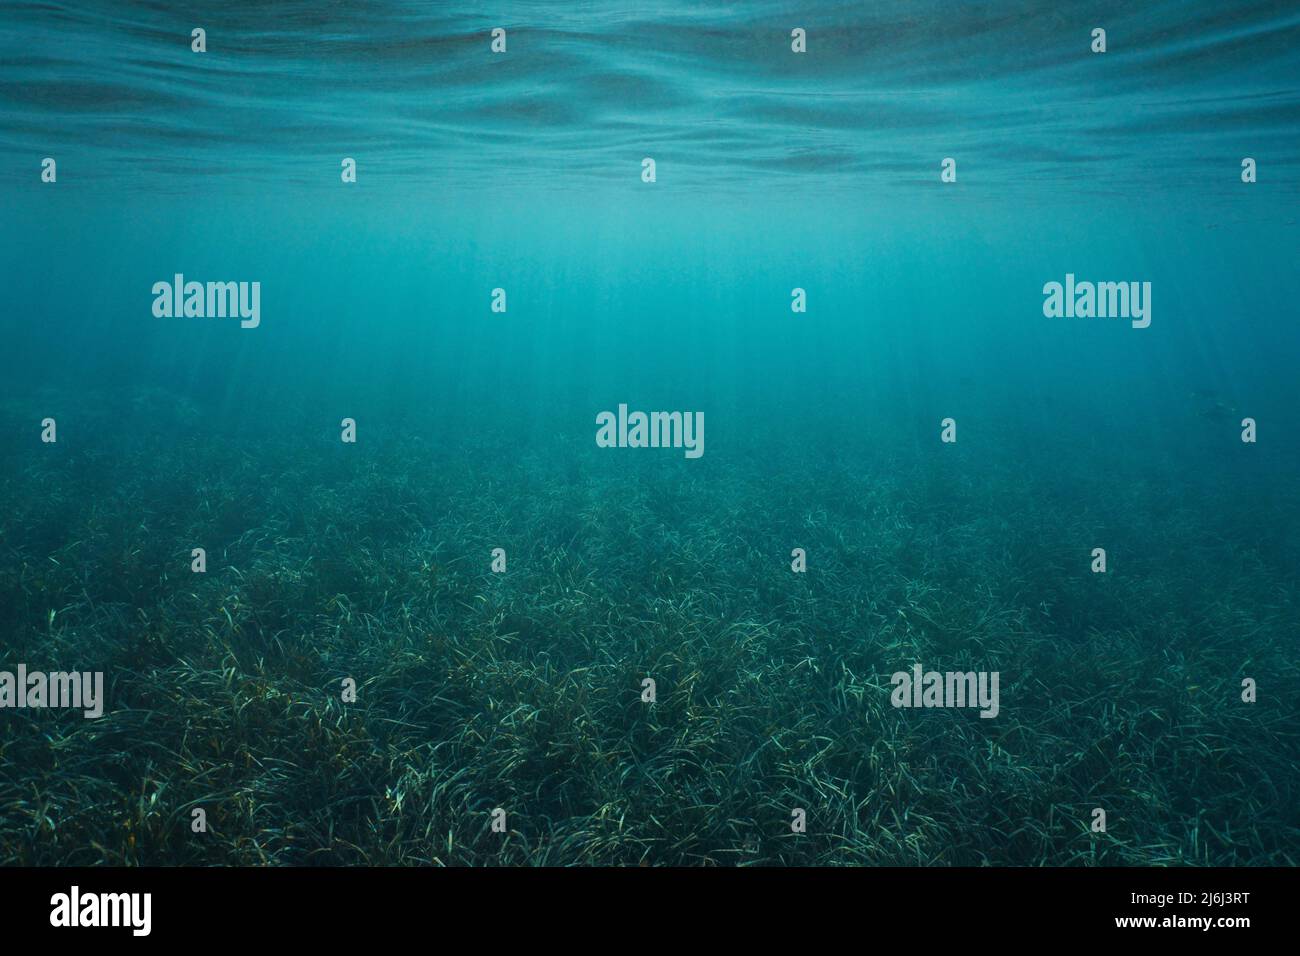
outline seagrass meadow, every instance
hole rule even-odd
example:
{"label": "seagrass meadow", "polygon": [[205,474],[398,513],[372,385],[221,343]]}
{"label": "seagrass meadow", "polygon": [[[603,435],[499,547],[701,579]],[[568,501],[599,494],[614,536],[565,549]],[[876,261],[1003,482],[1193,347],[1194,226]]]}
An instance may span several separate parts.
{"label": "seagrass meadow", "polygon": [[[1017,469],[1001,435],[991,467],[918,450],[866,468],[868,442],[815,458],[768,435],[766,460],[626,461],[596,449],[485,442],[434,449],[410,422],[352,455],[305,421],[257,436],[192,431],[196,410],[151,396],[150,428],[125,441],[117,423],[137,413],[114,392],[66,400],[89,436],[57,464],[6,448],[0,594],[11,630],[6,655],[35,665],[69,660],[107,675],[108,713],[97,720],[46,710],[6,721],[0,779],[5,864],[1292,864],[1298,826],[1296,677],[1295,484],[1251,485],[1250,507],[1235,507],[1242,477],[1229,467],[1166,494],[1161,478],[1113,452],[1104,484],[1074,476],[1068,458],[1043,477]],[[887,675],[919,661],[1002,672],[1001,714],[892,708]],[[1075,542],[1100,535],[1126,556],[1106,575],[1092,575]],[[206,575],[188,571],[191,541],[221,541]],[[795,576],[773,540],[802,542],[811,571]],[[1253,673],[1270,703],[1241,704],[1239,680]],[[488,551],[499,543],[510,554],[507,574],[488,571]],[[342,704],[337,686],[349,674],[360,684],[356,703]],[[1089,832],[1095,806],[1109,808],[1107,833]],[[208,833],[191,833],[192,808],[207,808]],[[508,808],[509,832],[490,831],[493,808]],[[807,833],[790,832],[793,807],[807,808]],[[655,675],[658,702],[641,702],[644,676]],[[5,406],[6,430],[31,417]],[[1079,456],[1084,475],[1100,467],[1095,456]]]}
{"label": "seagrass meadow", "polygon": [[[1293,277],[1300,275],[1300,20],[1287,4],[1000,2],[509,3],[491,12],[432,2],[190,4],[45,0],[0,7],[0,866],[1292,866],[1300,861],[1300,346]],[[103,675],[95,709],[30,695],[29,675]],[[980,701],[922,688],[928,674],[972,676]]]}

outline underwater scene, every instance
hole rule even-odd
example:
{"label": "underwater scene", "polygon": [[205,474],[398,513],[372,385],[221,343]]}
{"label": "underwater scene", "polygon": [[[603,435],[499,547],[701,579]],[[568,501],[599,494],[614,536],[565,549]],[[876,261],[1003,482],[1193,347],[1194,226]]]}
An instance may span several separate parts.
{"label": "underwater scene", "polygon": [[196,3],[9,0],[0,13],[0,865],[558,866],[1290,866],[1300,860],[1300,231],[1300,7],[1293,3],[806,2]]}

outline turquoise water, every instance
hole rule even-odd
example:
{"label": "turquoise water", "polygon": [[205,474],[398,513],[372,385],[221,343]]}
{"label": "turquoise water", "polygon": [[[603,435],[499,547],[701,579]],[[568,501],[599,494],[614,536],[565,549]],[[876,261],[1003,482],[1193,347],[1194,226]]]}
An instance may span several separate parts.
{"label": "turquoise water", "polygon": [[[0,788],[8,863],[1294,863],[1300,836],[1297,640],[1297,199],[1300,195],[1299,11],[1294,4],[764,3],[509,4],[491,11],[439,4],[7,4],[0,13],[0,257],[4,280],[0,462],[0,665],[105,670],[106,717],[0,712],[11,753]],[[891,708],[890,676],[914,665],[1001,673],[1000,716]],[[596,416],[619,408],[702,413],[704,450],[598,447]],[[157,314],[155,284],[259,282],[258,320]],[[1045,284],[1148,282],[1146,318],[1045,316]],[[185,824],[196,801],[209,809],[218,838],[199,841]],[[1095,806],[1110,808],[1111,829],[1089,832]],[[808,809],[808,833],[790,832],[790,808]],[[495,807],[509,809],[508,833],[489,829]],[[356,702],[338,698],[346,676],[363,686]]]}

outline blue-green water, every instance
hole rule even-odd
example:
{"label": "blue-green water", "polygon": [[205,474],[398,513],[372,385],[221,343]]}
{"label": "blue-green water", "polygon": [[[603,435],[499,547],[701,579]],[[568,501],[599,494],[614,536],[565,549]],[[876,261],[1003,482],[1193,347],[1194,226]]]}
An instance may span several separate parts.
{"label": "blue-green water", "polygon": [[[11,752],[0,787],[6,862],[1294,863],[1297,846],[1297,493],[1300,330],[1296,318],[1300,10],[1293,4],[762,4],[509,4],[495,11],[434,4],[9,4],[0,13],[0,251],[5,293],[0,350],[0,667],[103,669],[109,689],[102,719],[0,710]],[[999,717],[891,707],[889,677],[914,665],[1001,673]],[[599,447],[596,416],[619,408],[701,413],[704,450]],[[259,282],[258,321],[156,313],[155,284]],[[1149,282],[1145,318],[1045,316],[1045,284]],[[159,806],[95,818],[91,807],[157,787]],[[187,813],[205,800],[220,838],[193,839]],[[790,833],[790,808],[808,809],[808,832]],[[1089,832],[1097,806],[1112,814],[1107,833]],[[510,810],[508,833],[489,829],[495,807]]]}

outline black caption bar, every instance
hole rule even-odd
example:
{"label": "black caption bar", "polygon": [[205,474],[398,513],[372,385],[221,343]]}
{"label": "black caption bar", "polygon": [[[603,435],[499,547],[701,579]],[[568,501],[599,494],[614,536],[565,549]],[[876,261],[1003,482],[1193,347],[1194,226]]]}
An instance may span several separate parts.
{"label": "black caption bar", "polygon": [[82,943],[97,935],[131,944],[145,941],[222,943],[372,944],[376,931],[484,931],[499,945],[504,936],[553,936],[556,932],[613,939],[663,931],[683,920],[742,937],[781,931],[818,932],[835,926],[874,936],[922,930],[928,939],[997,938],[1032,932],[1037,938],[1073,940],[1101,936],[1185,940],[1192,935],[1229,943],[1238,934],[1287,925],[1282,911],[1294,873],[1284,869],[927,869],[551,869],[16,869],[0,870],[0,915],[7,940],[77,934]]}

